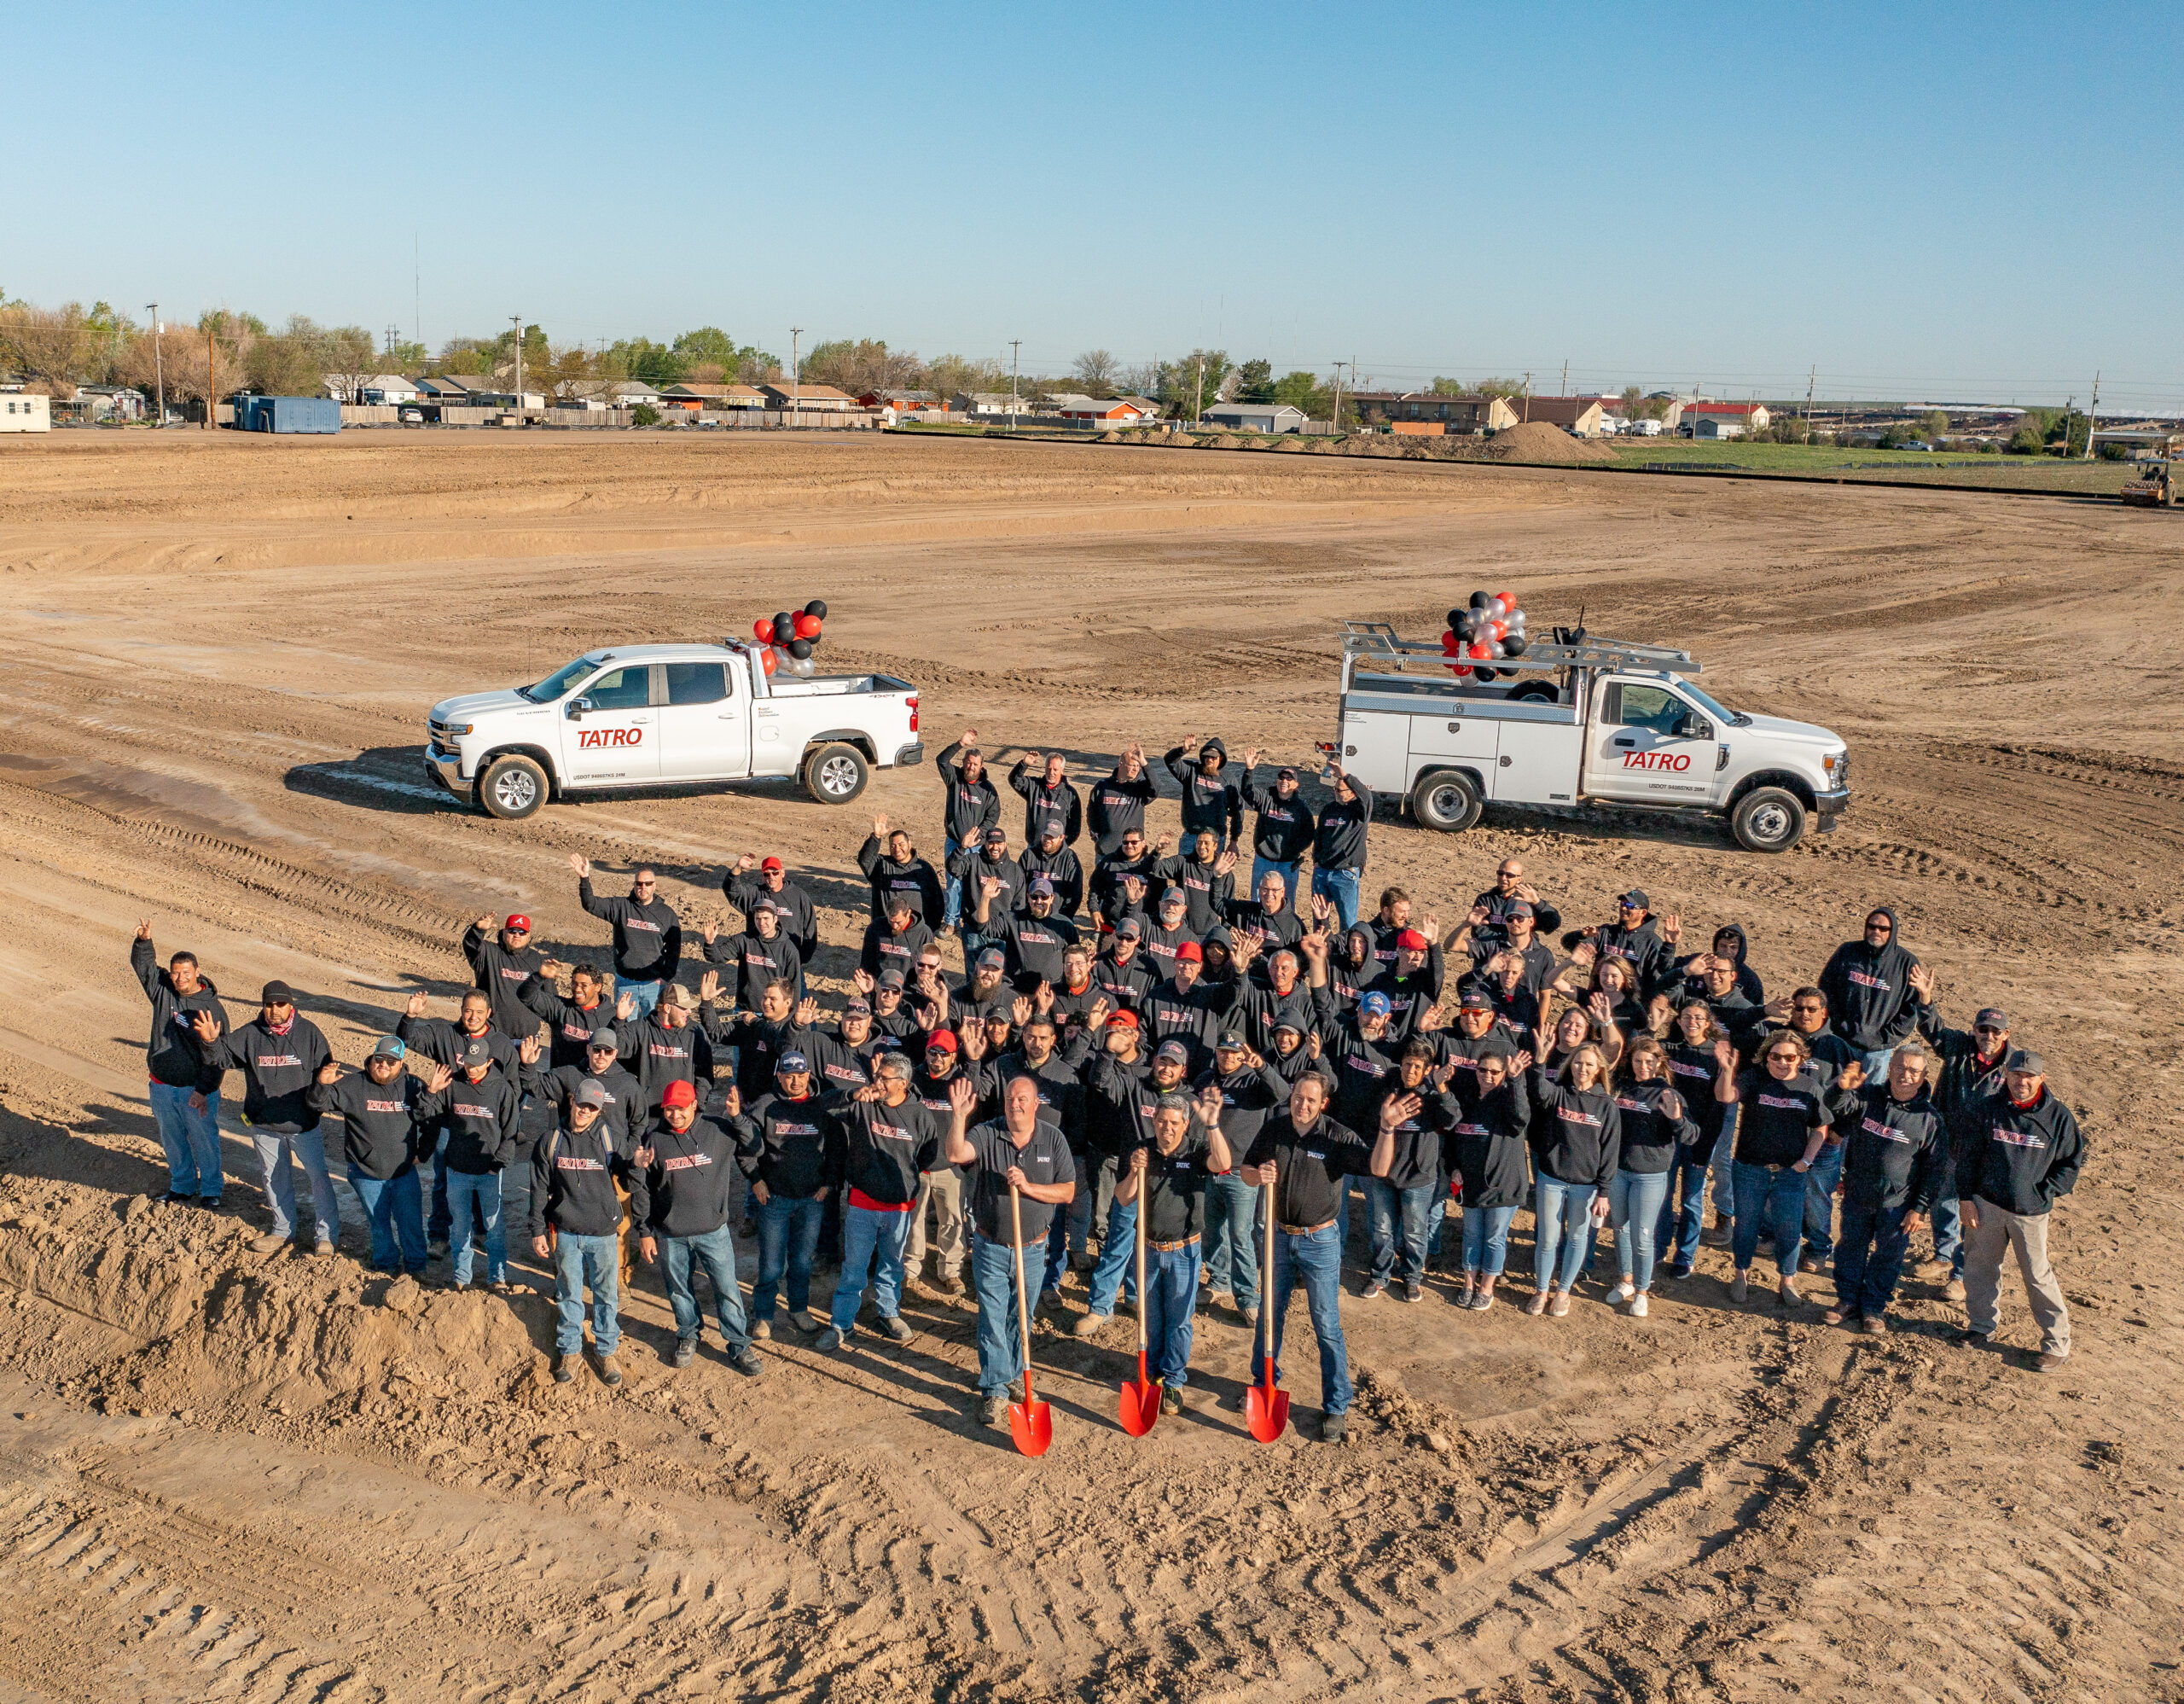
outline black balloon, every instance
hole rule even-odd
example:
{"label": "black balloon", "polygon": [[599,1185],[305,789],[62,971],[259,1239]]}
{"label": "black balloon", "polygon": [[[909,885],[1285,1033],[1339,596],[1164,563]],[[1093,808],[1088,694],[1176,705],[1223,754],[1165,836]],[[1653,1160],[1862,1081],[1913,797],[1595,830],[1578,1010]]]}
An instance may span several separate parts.
{"label": "black balloon", "polygon": [[790,640],[787,648],[791,657],[799,660],[809,658],[812,653],[812,643],[807,640],[798,638]]}
{"label": "black balloon", "polygon": [[1459,638],[1467,643],[1477,637],[1478,626],[1476,613],[1469,610],[1457,612],[1453,626]]}
{"label": "black balloon", "polygon": [[1523,656],[1527,648],[1527,642],[1522,634],[1513,632],[1507,636],[1502,643],[1505,654],[1512,658]]}
{"label": "black balloon", "polygon": [[776,616],[774,629],[774,642],[776,645],[785,647],[795,637],[793,616],[785,614]]}
{"label": "black balloon", "polygon": [[828,614],[828,607],[822,600],[815,599],[807,603],[804,609],[803,613],[822,620],[825,619]]}
{"label": "black balloon", "polygon": [[1470,600],[1470,605],[1472,609],[1478,610],[1498,607],[1492,594],[1481,590],[1473,592]]}
{"label": "black balloon", "polygon": [[1447,625],[1451,630],[1459,629],[1461,624],[1467,617],[1467,611],[1462,608],[1455,608],[1448,612]]}
{"label": "black balloon", "polygon": [[1477,665],[1475,671],[1477,679],[1482,683],[1490,683],[1496,677],[1496,671],[1493,668]]}

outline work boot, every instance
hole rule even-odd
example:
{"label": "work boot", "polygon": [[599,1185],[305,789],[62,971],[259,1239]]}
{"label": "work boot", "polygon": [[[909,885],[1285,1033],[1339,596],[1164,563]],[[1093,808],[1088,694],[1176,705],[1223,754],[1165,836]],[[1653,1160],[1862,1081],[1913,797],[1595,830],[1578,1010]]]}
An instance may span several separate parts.
{"label": "work boot", "polygon": [[1984,1349],[1989,1347],[1989,1334],[1966,1328],[1952,1333],[1951,1342],[1959,1346]]}
{"label": "work boot", "polygon": [[820,1351],[831,1351],[840,1347],[844,1341],[844,1334],[839,1329],[828,1324],[818,1333],[814,1346]]}
{"label": "work boot", "polygon": [[1160,1411],[1164,1416],[1178,1414],[1182,1411],[1183,1404],[1180,1387],[1163,1383],[1161,1389]]}
{"label": "work boot", "polygon": [[618,1388],[623,1383],[623,1375],[614,1356],[608,1354],[597,1358],[597,1370],[603,1381],[611,1388]]}
{"label": "work boot", "polygon": [[979,1415],[980,1423],[990,1428],[998,1428],[1005,1422],[1006,1403],[1003,1393],[997,1391],[990,1391],[981,1393]]}
{"label": "work boot", "polygon": [[689,1367],[694,1359],[698,1345],[696,1337],[677,1339],[670,1358],[670,1366],[679,1369]]}
{"label": "work boot", "polygon": [[816,1335],[822,1328],[821,1323],[807,1308],[794,1311],[788,1315],[789,1323],[799,1332],[808,1336]]}
{"label": "work boot", "polygon": [[752,1339],[761,1341],[770,1341],[773,1335],[770,1319],[760,1318],[751,1321],[748,1332]]}
{"label": "work boot", "polygon": [[556,1382],[565,1384],[572,1381],[575,1375],[574,1364],[575,1357],[557,1352],[551,1359],[551,1374]]}
{"label": "work boot", "polygon": [[890,1340],[897,1344],[906,1344],[915,1337],[915,1333],[900,1316],[887,1316],[880,1321],[880,1329]]}
{"label": "work boot", "polygon": [[451,1251],[449,1241],[445,1238],[434,1238],[428,1241],[427,1250],[429,1258],[440,1259],[450,1258]]}
{"label": "work boot", "polygon": [[1952,1263],[1949,1260],[1935,1258],[1920,1262],[1913,1268],[1912,1276],[1918,1280],[1930,1282],[1944,1279],[1952,1274]]}
{"label": "work boot", "polygon": [[1014,1403],[1021,1403],[1025,1399],[1025,1391],[1023,1381],[1019,1378],[1009,1381],[1006,1387],[1006,1393],[1008,1401]]}
{"label": "work boot", "polygon": [[2062,1367],[2067,1360],[2067,1355],[2050,1351],[2042,1351],[2034,1362],[2035,1370],[2044,1373],[2055,1370]]}
{"label": "work boot", "polygon": [[741,1375],[754,1377],[759,1375],[763,1370],[763,1364],[755,1349],[747,1343],[729,1355],[729,1364]]}
{"label": "work boot", "polygon": [[1080,1338],[1089,1338],[1095,1336],[1111,1322],[1112,1315],[1089,1311],[1077,1319],[1072,1328],[1072,1335]]}
{"label": "work boot", "polygon": [[1888,1335],[1889,1328],[1884,1317],[1879,1315],[1867,1315],[1861,1322],[1862,1329],[1867,1335]]}
{"label": "work boot", "polygon": [[253,1239],[250,1245],[253,1251],[263,1254],[276,1253],[287,1246],[288,1239],[281,1235],[269,1232]]}
{"label": "work boot", "polygon": [[935,1287],[943,1294],[950,1297],[960,1297],[966,1294],[967,1287],[960,1274],[953,1271],[943,1273],[937,1280]]}
{"label": "work boot", "polygon": [[321,1258],[333,1255],[336,1251],[336,1244],[331,1240],[322,1236],[317,1240],[314,1247],[314,1253]]}
{"label": "work boot", "polygon": [[1963,1302],[1967,1298],[1965,1287],[1960,1277],[1950,1280],[1942,1291],[1943,1299],[1955,1302]]}
{"label": "work boot", "polygon": [[1703,1245],[1716,1247],[1726,1247],[1731,1245],[1732,1235],[1729,1226],[1725,1224],[1720,1224],[1702,1232],[1699,1240]]}
{"label": "work boot", "polygon": [[1729,1294],[1731,1300],[1740,1303],[1746,1300],[1748,1287],[1747,1272],[1741,1268],[1734,1271],[1729,1288]]}
{"label": "work boot", "polygon": [[1320,1442],[1331,1445],[1340,1445],[1345,1440],[1347,1430],[1346,1415],[1323,1414],[1319,1428]]}

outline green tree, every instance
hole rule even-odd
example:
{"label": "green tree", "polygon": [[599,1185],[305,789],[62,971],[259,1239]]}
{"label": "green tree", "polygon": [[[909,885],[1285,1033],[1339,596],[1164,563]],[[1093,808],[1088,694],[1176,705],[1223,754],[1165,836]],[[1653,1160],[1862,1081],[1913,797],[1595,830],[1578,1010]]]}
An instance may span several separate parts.
{"label": "green tree", "polygon": [[601,377],[611,380],[636,380],[658,387],[682,382],[687,363],[670,347],[646,337],[618,340],[603,352],[597,363]]}
{"label": "green tree", "polygon": [[1483,378],[1469,387],[1469,393],[1489,397],[1520,398],[1526,393],[1526,384],[1522,379]]}
{"label": "green tree", "polygon": [[1430,387],[1430,393],[1436,396],[1456,397],[1472,394],[1470,387],[1460,380],[1450,377],[1436,375]]}
{"label": "green tree", "polygon": [[852,395],[885,390],[921,387],[928,374],[926,366],[913,352],[892,352],[884,340],[842,339],[817,343],[804,358],[800,376],[810,382],[831,385]]}
{"label": "green tree", "polygon": [[1243,362],[1237,369],[1238,381],[1234,394],[1237,400],[1253,404],[1273,404],[1276,399],[1270,361],[1262,358],[1254,358]]}
{"label": "green tree", "polygon": [[1225,352],[1195,349],[1172,363],[1165,363],[1165,379],[1168,388],[1159,399],[1174,404],[1176,411],[1185,418],[1194,418],[1198,411],[1220,399],[1222,384],[1232,369]]}
{"label": "green tree", "polygon": [[1951,426],[1950,419],[1946,412],[1937,409],[1926,412],[1920,423],[1924,433],[1930,440],[1937,439],[1949,432]]}
{"label": "green tree", "polygon": [[1287,373],[1273,385],[1271,400],[1298,408],[1312,421],[1329,420],[1333,404],[1332,388],[1310,373],[1299,370]]}

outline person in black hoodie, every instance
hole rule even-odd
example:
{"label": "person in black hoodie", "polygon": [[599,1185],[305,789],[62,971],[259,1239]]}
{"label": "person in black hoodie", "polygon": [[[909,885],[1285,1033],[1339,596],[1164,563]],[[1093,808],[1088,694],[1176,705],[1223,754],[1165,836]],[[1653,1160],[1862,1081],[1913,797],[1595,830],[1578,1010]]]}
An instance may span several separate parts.
{"label": "person in black hoodie", "polygon": [[1457,1100],[1446,1088],[1449,1069],[1433,1074],[1437,1049],[1431,1040],[1419,1036],[1403,1046],[1394,1072],[1370,1097],[1370,1114],[1355,1127],[1380,1128],[1382,1107],[1393,1101],[1407,1110],[1392,1120],[1393,1143],[1388,1171],[1367,1178],[1369,1276],[1360,1299],[1374,1300],[1399,1281],[1405,1302],[1416,1302],[1421,1296],[1434,1197],[1446,1190],[1442,1148],[1445,1133],[1460,1120]]}
{"label": "person in black hoodie", "polygon": [[1318,812],[1315,828],[1311,894],[1329,902],[1345,933],[1357,921],[1360,889],[1367,859],[1368,829],[1374,813],[1374,798],[1368,788],[1353,783],[1339,762],[1330,764],[1333,796]]}
{"label": "person in black hoodie", "polygon": [[153,1009],[147,1055],[150,1100],[170,1169],[169,1202],[195,1201],[210,1210],[220,1207],[224,1183],[218,1102],[220,1074],[208,1068],[193,1024],[198,1013],[214,1018],[217,1035],[225,1034],[226,1016],[212,981],[202,977],[195,954],[177,951],[164,971],[157,964],[149,919],[140,920],[131,947],[132,968]]}
{"label": "person in black hoodie", "polygon": [[1298,870],[1302,858],[1313,845],[1316,827],[1315,816],[1299,794],[1298,772],[1287,765],[1277,768],[1271,788],[1260,788],[1254,775],[1261,753],[1256,748],[1246,753],[1240,790],[1243,802],[1256,811],[1252,843],[1254,859],[1251,880],[1252,892],[1258,893],[1269,870],[1282,877],[1285,896],[1294,896],[1298,888]]}
{"label": "person in black hoodie", "polygon": [[[1047,840],[1047,824],[1056,827],[1055,840],[1059,846],[1072,846],[1083,831],[1083,811],[1081,795],[1066,777],[1066,762],[1061,753],[1042,753],[1029,750],[1014,765],[1008,776],[1009,785],[1025,800],[1025,842],[1027,847],[1040,846]],[[1042,775],[1031,776],[1032,766],[1043,764]]]}
{"label": "person in black hoodie", "polygon": [[332,1255],[340,1231],[339,1209],[324,1155],[318,1113],[309,1105],[305,1092],[332,1056],[322,1033],[297,1010],[294,994],[286,983],[274,980],[263,986],[260,1015],[239,1030],[226,1034],[223,1020],[203,1009],[194,1013],[191,1024],[208,1073],[218,1074],[236,1068],[244,1073],[246,1087],[243,1113],[262,1166],[274,1226],[252,1245],[259,1253],[273,1253],[284,1246],[297,1227],[291,1160],[302,1166],[311,1183],[316,1223],[315,1253]]}
{"label": "person in black hoodie", "polygon": [[1562,1317],[1569,1311],[1570,1294],[1591,1242],[1593,1224],[1606,1219],[1609,1210],[1608,1190],[1620,1159],[1621,1118],[1609,1088],[1609,1062],[1598,1046],[1588,1042],[1572,1050],[1555,1071],[1546,1061],[1553,1038],[1542,1029],[1534,1036],[1534,1054],[1517,1056],[1519,1068],[1531,1064],[1531,1125],[1530,1135],[1536,1170],[1536,1293],[1526,1311]]}
{"label": "person in black hoodie", "polygon": [[956,868],[957,855],[967,851],[975,855],[988,829],[998,826],[1000,810],[999,794],[985,771],[976,729],[967,728],[959,740],[945,747],[936,759],[936,767],[944,792],[944,868],[948,873],[940,931],[944,933],[956,927],[962,910],[963,881]]}
{"label": "person in black hoodie", "polygon": [[[1241,835],[1242,806],[1239,789],[1228,770],[1226,747],[1217,736],[1201,741],[1194,734],[1165,754],[1164,763],[1182,789],[1181,816],[1182,832],[1188,838],[1208,833],[1215,838],[1217,853],[1230,846]],[[1186,752],[1197,747],[1191,762],[1185,763]]]}
{"label": "person in black hoodie", "polygon": [[1159,858],[1149,868],[1148,877],[1162,885],[1163,901],[1170,894],[1180,893],[1185,904],[1184,927],[1192,936],[1200,939],[1223,922],[1234,899],[1233,874],[1239,858],[1233,846],[1224,846],[1212,830],[1201,829],[1191,836],[1188,848],[1174,856]]}
{"label": "person in black hoodie", "polygon": [[[1656,1249],[1665,1259],[1668,1277],[1679,1279],[1690,1277],[1702,1236],[1705,1186],[1716,1159],[1728,1108],[1714,1096],[1715,1077],[1720,1069],[1714,1044],[1725,1033],[1704,1000],[1688,1003],[1677,1012],[1665,1049],[1668,1079],[1684,1102],[1692,1126],[1677,1147],[1656,1236]],[[1725,1242],[1733,1211],[1733,1183],[1725,1165],[1716,1173],[1716,1210]]]}
{"label": "person in black hoodie", "polygon": [[1639,997],[1649,1000],[1672,965],[1669,947],[1660,936],[1650,910],[1650,899],[1643,890],[1633,888],[1618,899],[1618,921],[1608,924],[1588,926],[1565,934],[1563,941],[1565,950],[1573,950],[1580,940],[1590,941],[1601,956],[1619,956],[1629,960],[1637,975]]}
{"label": "person in black hoodie", "polygon": [[1530,1192],[1529,1126],[1531,1101],[1512,1052],[1481,1053],[1474,1063],[1473,1080],[1461,1100],[1457,1119],[1443,1138],[1444,1159],[1461,1214],[1461,1284],[1455,1305],[1480,1311],[1491,1308],[1496,1285],[1506,1266],[1507,1232]]}
{"label": "person in black hoodie", "polygon": [[1619,1277],[1607,1300],[1629,1302],[1631,1317],[1646,1317],[1660,1223],[1666,1203],[1670,1171],[1698,1132],[1689,1103],[1670,1074],[1666,1049],[1652,1036],[1641,1034],[1628,1045],[1620,1068],[1621,1079],[1613,1090],[1621,1125],[1622,1142],[1618,1170],[1610,1188],[1610,1211]]}
{"label": "person in black hoodie", "polygon": [[967,967],[987,943],[987,937],[964,921],[963,910],[976,904],[975,896],[989,881],[999,884],[991,904],[992,912],[1008,916],[1022,906],[1026,881],[1023,867],[1008,853],[1004,830],[991,825],[973,842],[967,844],[949,858],[950,890],[957,899],[956,922],[962,929],[962,946]]}
{"label": "person in black hoodie", "polygon": [[569,864],[579,876],[579,898],[585,911],[610,923],[619,992],[632,993],[642,1012],[650,1012],[679,968],[682,949],[682,928],[672,905],[659,897],[656,873],[643,865],[633,871],[631,893],[625,898],[601,899],[593,892],[591,864],[580,854],[572,854]]}
{"label": "person in black hoodie", "polygon": [[1134,741],[1125,747],[1110,775],[1100,780],[1092,787],[1088,818],[1096,855],[1101,859],[1109,858],[1120,850],[1124,834],[1132,829],[1143,830],[1145,805],[1158,796],[1156,786],[1147,771],[1141,743]]}
{"label": "person in black hoodie", "polygon": [[1890,1054],[1917,1027],[1920,1002],[1909,974],[1920,962],[1900,942],[1900,923],[1896,910],[1885,905],[1868,913],[1862,940],[1844,943],[1833,952],[1816,983],[1827,998],[1834,1032],[1861,1055],[1867,1079],[1877,1081],[1886,1075]]}
{"label": "person in black hoodie", "polygon": [[752,899],[746,931],[723,937],[710,922],[703,928],[706,960],[726,968],[723,986],[731,1010],[757,1011],[762,990],[773,981],[786,980],[802,993],[805,959],[785,932],[782,916],[770,897],[761,895]]}
{"label": "person in black hoodie", "polygon": [[768,1340],[784,1277],[790,1322],[808,1336],[822,1329],[810,1310],[810,1283],[827,1201],[825,1122],[829,1096],[815,1092],[810,1061],[802,1051],[789,1051],[775,1063],[776,1088],[758,1096],[741,1116],[748,1138],[738,1158],[758,1206],[760,1249],[758,1274],[751,1297],[752,1335]]}
{"label": "person in black hoodie", "polygon": [[[497,1293],[508,1293],[506,1224],[502,1212],[500,1174],[515,1147],[522,1109],[522,1091],[514,1079],[499,1070],[485,1042],[473,1039],[455,1067],[436,1064],[427,1084],[427,1096],[417,1108],[420,1128],[427,1133],[444,1130],[444,1149],[439,1166],[446,1178],[450,1223],[462,1230],[451,1236],[454,1288],[468,1289],[474,1265],[475,1223],[481,1218],[486,1243],[487,1284]],[[537,1086],[532,1071],[540,1045],[535,1037],[524,1042],[520,1071],[526,1088]]]}
{"label": "person in black hoodie", "polygon": [[891,829],[888,817],[883,813],[873,818],[873,831],[858,850],[857,861],[870,886],[872,922],[884,928],[897,895],[906,899],[915,920],[927,929],[938,929],[944,920],[946,904],[944,887],[930,863],[917,854],[910,835],[904,830]]}
{"label": "person in black hoodie", "polygon": [[2005,1060],[2003,1088],[1980,1102],[1978,1125],[1957,1155],[1957,1180],[1968,1247],[1965,1275],[1968,1323],[1957,1341],[1984,1347],[1997,1327],[2001,1265],[2006,1253],[2014,1252],[2042,1341],[2036,1364],[2040,1371],[2053,1370],[2067,1359],[2071,1346],[2067,1306],[2047,1253],[2049,1218],[2056,1201],[2071,1191],[2085,1159],[2085,1144],[2074,1116],[2047,1088],[2045,1061],[2036,1053],[2017,1048]]}
{"label": "person in black hoodie", "polygon": [[1866,1084],[1862,1064],[1847,1067],[1827,1097],[1833,1128],[1846,1131],[1842,1172],[1842,1230],[1835,1247],[1836,1304],[1824,1317],[1829,1325],[1845,1323],[1877,1335],[1886,1333],[1885,1311],[1894,1294],[1909,1235],[1920,1228],[1950,1166],[1945,1127],[1926,1084],[1929,1055],[1914,1041],[1896,1049],[1885,1083]]}
{"label": "person in black hoodie", "polygon": [[528,1035],[536,1027],[537,1018],[520,998],[522,988],[546,961],[546,955],[531,945],[531,927],[528,916],[510,913],[497,928],[494,914],[485,914],[466,929],[461,948],[473,973],[476,987],[488,995],[493,1024],[512,1040]]}
{"label": "person in black hoodie", "polygon": [[428,1265],[421,1184],[415,1165],[420,1141],[418,1111],[427,1095],[426,1082],[404,1070],[405,1045],[398,1036],[386,1035],[378,1040],[360,1070],[345,1076],[332,1061],[322,1067],[305,1098],[317,1111],[342,1122],[347,1178],[364,1212],[370,1235],[370,1265],[375,1271],[424,1277]]}
{"label": "person in black hoodie", "polygon": [[593,1347],[601,1379],[612,1388],[623,1382],[614,1353],[619,1345],[619,1242],[624,1207],[617,1183],[629,1175],[632,1161],[648,1165],[651,1155],[618,1148],[598,1115],[606,1096],[597,1083],[581,1085],[556,1129],[535,1149],[533,1186],[529,1198],[533,1253],[556,1264],[558,1323],[552,1374],[557,1382],[570,1382],[584,1345],[584,1289],[591,1289]]}
{"label": "person in black hoodie", "polygon": [[606,979],[595,965],[576,964],[571,971],[572,998],[563,999],[555,981],[561,967],[555,961],[546,960],[520,992],[524,1006],[551,1025],[551,1064],[555,1067],[583,1065],[592,1038],[601,1027],[613,1027],[615,1003],[607,996]]}
{"label": "person in black hoodie", "polygon": [[[1682,998],[1704,997],[1706,992],[1704,974],[1708,959],[1727,959],[1735,966],[1734,986],[1751,1004],[1763,1007],[1765,1003],[1763,980],[1747,962],[1748,944],[1745,931],[1739,924],[1728,923],[1716,929],[1710,951],[1675,957],[1662,989],[1675,999],[1677,993],[1676,974],[1682,974]],[[1662,919],[1658,929],[1672,951],[1680,943],[1682,933],[1681,917]]]}
{"label": "person in black hoodie", "polygon": [[905,1274],[905,1252],[922,1174],[936,1168],[947,1122],[932,1114],[911,1091],[914,1067],[905,1055],[890,1051],[875,1061],[874,1085],[831,1103],[827,1154],[828,1188],[845,1193],[845,1255],[832,1304],[830,1322],[815,1341],[822,1351],[840,1347],[851,1333],[868,1279],[883,1333],[894,1343],[908,1342],[915,1335],[897,1311]]}
{"label": "person in black hoodie", "polygon": [[1932,971],[1922,966],[1912,973],[1912,980],[1921,1001],[1920,1031],[1940,1061],[1932,1096],[1949,1133],[1952,1160],[1942,1178],[1931,1213],[1933,1262],[1915,1272],[1920,1278],[1945,1279],[1943,1299],[1962,1302],[1965,1249],[1954,1159],[1981,1132],[1976,1111],[1985,1096],[2003,1089],[2003,1064],[2011,1049],[2008,1016],[1999,1008],[1978,1009],[1968,1030],[1957,1030],[1944,1023],[1932,1001],[1937,985]]}
{"label": "person in black hoodie", "polygon": [[770,899],[784,933],[787,934],[803,964],[810,964],[816,957],[818,946],[816,907],[809,893],[800,884],[788,880],[782,859],[770,855],[760,862],[752,853],[744,852],[732,870],[723,876],[722,886],[729,902],[745,915],[747,932],[753,928],[752,912],[760,898]]}
{"label": "person in black hoodie", "polygon": [[1050,891],[1053,914],[1063,919],[1072,919],[1083,907],[1088,879],[1076,852],[1063,841],[1060,823],[1049,818],[1041,824],[1041,838],[1027,846],[1016,862],[1025,881],[1020,899],[1028,910],[1032,882],[1043,875]]}
{"label": "person in black hoodie", "polygon": [[1780,1279],[1779,1303],[1786,1307],[1802,1300],[1795,1283],[1803,1244],[1806,1175],[1822,1151],[1831,1127],[1821,1092],[1806,1075],[1811,1053],[1803,1038],[1786,1029],[1768,1034],[1759,1050],[1757,1067],[1737,1073],[1734,1049],[1726,1035],[1716,1042],[1715,1097],[1737,1111],[1733,1154],[1734,1202],[1731,1299],[1743,1302],[1763,1220],[1772,1233]]}
{"label": "person in black hoodie", "polygon": [[729,1221],[731,1188],[752,1144],[733,1088],[720,1116],[700,1114],[694,1085],[680,1081],[669,1085],[640,1145],[646,1161],[630,1172],[630,1217],[641,1228],[639,1251],[646,1264],[661,1263],[677,1335],[669,1364],[678,1369],[691,1365],[698,1346],[703,1320],[690,1281],[693,1264],[702,1266],[713,1291],[717,1322],[729,1364],[746,1375],[757,1375],[762,1369],[747,1330]]}

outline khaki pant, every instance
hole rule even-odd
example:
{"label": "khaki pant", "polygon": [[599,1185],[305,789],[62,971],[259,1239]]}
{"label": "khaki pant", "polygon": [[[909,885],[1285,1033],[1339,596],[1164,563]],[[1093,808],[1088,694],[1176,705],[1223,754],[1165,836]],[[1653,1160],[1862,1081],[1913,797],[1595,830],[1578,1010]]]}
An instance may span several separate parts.
{"label": "khaki pant", "polygon": [[912,1277],[922,1277],[927,1245],[926,1222],[929,1211],[936,1219],[931,1245],[937,1257],[938,1276],[961,1276],[966,1255],[962,1178],[952,1167],[940,1172],[921,1174],[906,1257],[906,1268]]}
{"label": "khaki pant", "polygon": [[1966,1265],[1963,1272],[1969,1328],[1984,1336],[1997,1330],[2002,1265],[2006,1252],[2013,1251],[2026,1288],[2030,1311],[2042,1335],[2042,1352],[2067,1357],[2071,1346],[2067,1306],[2047,1253],[2049,1215],[2015,1215],[1983,1199],[1977,1201],[1978,1225],[1965,1224]]}

